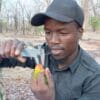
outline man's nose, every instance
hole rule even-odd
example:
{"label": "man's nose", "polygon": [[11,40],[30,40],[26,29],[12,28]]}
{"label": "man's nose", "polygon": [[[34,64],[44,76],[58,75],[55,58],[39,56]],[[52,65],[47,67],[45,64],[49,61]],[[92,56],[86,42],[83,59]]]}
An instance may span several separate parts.
{"label": "man's nose", "polygon": [[59,43],[59,36],[55,31],[52,35],[50,42],[51,40],[51,43]]}

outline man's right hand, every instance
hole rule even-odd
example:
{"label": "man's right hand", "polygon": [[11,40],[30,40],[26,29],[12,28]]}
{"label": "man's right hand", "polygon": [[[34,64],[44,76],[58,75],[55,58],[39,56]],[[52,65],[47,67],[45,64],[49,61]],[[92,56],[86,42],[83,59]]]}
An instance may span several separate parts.
{"label": "man's right hand", "polygon": [[1,41],[0,44],[0,58],[4,58],[15,57],[20,61],[24,63],[26,60],[25,58],[20,56],[21,53],[25,46],[25,43],[16,39],[14,40],[9,40]]}

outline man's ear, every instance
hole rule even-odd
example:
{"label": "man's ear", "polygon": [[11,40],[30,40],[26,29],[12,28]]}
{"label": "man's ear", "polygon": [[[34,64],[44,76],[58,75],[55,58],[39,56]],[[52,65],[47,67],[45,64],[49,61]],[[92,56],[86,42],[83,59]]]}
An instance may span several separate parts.
{"label": "man's ear", "polygon": [[78,33],[79,39],[82,39],[83,33],[84,31],[82,27],[78,29]]}

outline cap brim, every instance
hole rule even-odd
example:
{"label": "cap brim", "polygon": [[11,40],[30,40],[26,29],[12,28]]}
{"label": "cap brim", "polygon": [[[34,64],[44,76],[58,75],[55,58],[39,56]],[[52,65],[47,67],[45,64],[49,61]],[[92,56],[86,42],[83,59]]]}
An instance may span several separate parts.
{"label": "cap brim", "polygon": [[45,20],[47,16],[45,14],[41,13],[37,14],[36,15],[32,17],[31,22],[32,25],[34,26],[38,26],[43,25]]}
{"label": "cap brim", "polygon": [[69,22],[73,21],[73,19],[65,16],[61,16],[54,14],[48,13],[50,14],[46,13],[40,13],[36,14],[36,15],[32,17],[31,22],[32,26],[38,26],[43,25],[46,19],[47,17],[48,19],[48,17],[61,22]]}

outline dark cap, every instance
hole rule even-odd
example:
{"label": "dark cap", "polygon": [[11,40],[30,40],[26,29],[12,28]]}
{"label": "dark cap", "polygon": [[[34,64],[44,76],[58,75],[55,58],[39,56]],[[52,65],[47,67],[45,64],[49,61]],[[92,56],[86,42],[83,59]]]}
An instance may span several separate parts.
{"label": "dark cap", "polygon": [[84,19],[84,15],[83,11],[80,7],[75,0],[53,0],[53,2],[51,4],[47,9],[45,13],[39,13],[33,16],[33,18],[31,20],[31,24],[34,26],[39,26],[44,24],[46,18],[48,17],[61,22],[68,22],[75,21],[81,26],[83,26]]}

